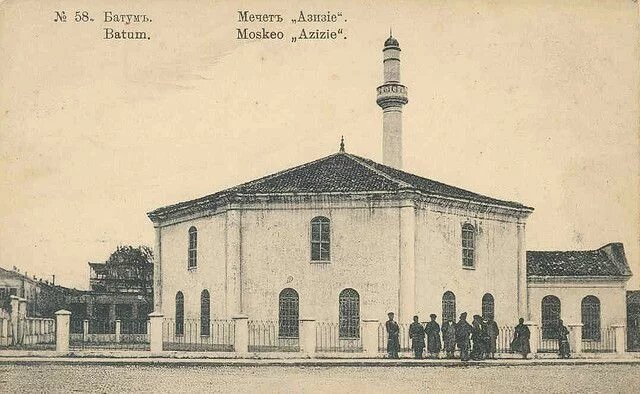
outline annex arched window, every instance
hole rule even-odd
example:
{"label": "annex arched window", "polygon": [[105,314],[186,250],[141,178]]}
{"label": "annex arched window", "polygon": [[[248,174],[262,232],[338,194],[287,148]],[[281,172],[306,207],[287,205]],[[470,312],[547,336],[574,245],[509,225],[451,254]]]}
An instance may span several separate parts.
{"label": "annex arched window", "polygon": [[311,261],[330,261],[330,220],[325,217],[316,217],[311,220]]}
{"label": "annex arched window", "polygon": [[581,303],[582,329],[582,338],[586,340],[600,340],[600,302],[597,297],[590,295],[583,298]]}
{"label": "annex arched window", "polygon": [[493,294],[487,293],[482,297],[482,317],[485,319],[493,320],[495,317],[495,306]]}
{"label": "annex arched window", "polygon": [[357,291],[351,288],[347,288],[342,291],[339,296],[339,338],[359,338],[360,334],[360,304],[359,295]]}
{"label": "annex arched window", "polygon": [[182,292],[178,291],[175,298],[175,335],[184,335],[184,296]]}
{"label": "annex arched window", "polygon": [[299,296],[296,290],[289,288],[284,288],[279,295],[279,337],[291,337],[295,338],[299,337]]}
{"label": "annex arched window", "polygon": [[446,291],[442,297],[442,317],[443,321],[447,321],[456,322],[456,301],[454,293],[450,291]]}
{"label": "annex arched window", "polygon": [[210,335],[210,296],[209,291],[205,289],[201,292],[200,303],[200,313],[201,335]]}
{"label": "annex arched window", "polygon": [[463,267],[474,267],[475,261],[474,262],[475,238],[475,230],[473,225],[469,223],[465,223],[462,227],[462,263]]}
{"label": "annex arched window", "polygon": [[188,268],[191,269],[197,267],[197,231],[196,227],[190,227],[188,232],[189,236],[188,253]]}
{"label": "annex arched window", "polygon": [[561,304],[559,299],[555,296],[551,295],[547,295],[542,300],[542,314],[541,318],[542,326],[542,339],[553,339],[557,338],[557,334],[561,317]]}

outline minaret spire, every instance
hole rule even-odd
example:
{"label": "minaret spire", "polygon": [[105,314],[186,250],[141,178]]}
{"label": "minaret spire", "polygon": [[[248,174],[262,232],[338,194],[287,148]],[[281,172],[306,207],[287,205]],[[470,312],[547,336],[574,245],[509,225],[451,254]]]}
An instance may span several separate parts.
{"label": "minaret spire", "polygon": [[398,41],[392,35],[392,29],[390,28],[390,37],[385,41],[383,51],[383,61],[384,77],[383,84],[377,88],[377,103],[383,110],[383,163],[392,167],[402,169],[402,108],[408,101],[407,92],[407,88],[400,83],[400,49]]}

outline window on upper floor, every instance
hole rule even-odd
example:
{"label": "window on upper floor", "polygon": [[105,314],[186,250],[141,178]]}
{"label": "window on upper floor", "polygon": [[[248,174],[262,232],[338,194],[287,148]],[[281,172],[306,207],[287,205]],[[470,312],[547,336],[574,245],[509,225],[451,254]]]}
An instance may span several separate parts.
{"label": "window on upper floor", "polygon": [[311,220],[311,261],[330,261],[330,220],[325,217],[317,217]]}
{"label": "window on upper floor", "polygon": [[197,228],[192,226],[188,232],[189,236],[188,249],[188,269],[192,269],[197,267]]}
{"label": "window on upper floor", "polygon": [[474,258],[475,242],[475,230],[473,225],[467,223],[462,226],[462,263],[463,267],[473,268],[475,264]]}

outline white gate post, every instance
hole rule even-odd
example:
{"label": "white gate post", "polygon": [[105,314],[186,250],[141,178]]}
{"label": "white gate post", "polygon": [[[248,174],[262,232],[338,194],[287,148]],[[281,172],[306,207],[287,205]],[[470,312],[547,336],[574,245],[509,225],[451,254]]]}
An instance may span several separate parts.
{"label": "white gate post", "polygon": [[569,336],[570,352],[574,354],[578,355],[582,353],[582,331],[583,323],[575,323],[573,324],[568,324],[569,328]]}
{"label": "white gate post", "polygon": [[69,352],[70,323],[71,312],[64,310],[60,310],[55,313],[56,317],[56,352]]}
{"label": "white gate post", "polygon": [[368,356],[374,356],[378,354],[378,337],[379,319],[363,319],[362,322],[363,326],[362,335],[362,339],[363,353]]}
{"label": "white gate post", "polygon": [[117,343],[121,342],[121,320],[117,319],[116,321],[115,319],[115,342]]}
{"label": "white gate post", "polygon": [[235,325],[234,349],[236,353],[248,353],[249,345],[248,320],[248,316],[243,314],[237,315],[232,318]]}
{"label": "white gate post", "polygon": [[163,352],[163,335],[162,331],[163,321],[163,317],[164,315],[160,312],[153,312],[148,315],[149,319],[149,327],[148,334],[150,346],[150,351],[154,353]]}
{"label": "white gate post", "polygon": [[314,318],[306,318],[302,319],[299,319],[299,331],[300,351],[307,354],[310,357],[314,357],[316,350],[316,326]]}
{"label": "white gate post", "polygon": [[625,331],[625,324],[613,324],[612,327],[614,329],[615,337],[615,349],[616,353],[621,354],[626,351],[625,336],[626,338]]}

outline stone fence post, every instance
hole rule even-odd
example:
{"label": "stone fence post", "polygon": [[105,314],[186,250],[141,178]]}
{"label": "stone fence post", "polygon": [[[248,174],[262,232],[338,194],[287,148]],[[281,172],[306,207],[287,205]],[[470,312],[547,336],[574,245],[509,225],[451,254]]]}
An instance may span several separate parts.
{"label": "stone fence post", "polygon": [[578,355],[582,353],[582,331],[583,323],[574,323],[572,324],[568,324],[569,328],[569,339],[570,351],[574,354]]}
{"label": "stone fence post", "polygon": [[117,319],[116,321],[115,319],[115,342],[117,343],[121,342],[121,320]]}
{"label": "stone fence post", "polygon": [[70,322],[71,312],[64,310],[60,310],[55,312],[56,318],[56,331],[55,335],[56,339],[56,352],[69,352],[70,328]]}
{"label": "stone fence post", "polygon": [[625,324],[614,324],[611,326],[614,330],[615,336],[615,349],[616,353],[621,354],[626,351],[626,345],[625,341],[626,337],[625,332]]}
{"label": "stone fence post", "polygon": [[162,312],[153,312],[148,315],[149,321],[148,330],[148,334],[150,346],[150,351],[154,353],[158,353],[163,351],[163,318],[164,316]]}
{"label": "stone fence post", "polygon": [[363,354],[370,356],[374,356],[378,354],[378,335],[379,319],[363,319],[362,321],[363,325],[362,338]]}
{"label": "stone fence post", "polygon": [[12,333],[12,345],[21,343],[20,339],[22,338],[20,336],[21,330],[19,326],[20,324],[19,311],[20,297],[11,294],[10,299],[11,312],[10,315],[10,329]]}
{"label": "stone fence post", "polygon": [[530,353],[533,355],[537,354],[539,347],[539,337],[540,339],[539,329],[538,325],[534,322],[530,321],[528,321],[524,324],[529,328],[530,334]]}
{"label": "stone fence post", "polygon": [[84,321],[83,319],[83,342],[88,340],[89,330],[89,320],[85,319]]}
{"label": "stone fence post", "polygon": [[249,345],[249,338],[248,319],[248,315],[241,314],[232,317],[235,327],[234,349],[236,353],[248,353]]}
{"label": "stone fence post", "polygon": [[305,318],[303,319],[299,319],[300,351],[307,354],[310,357],[314,357],[316,350],[316,327],[315,318]]}

